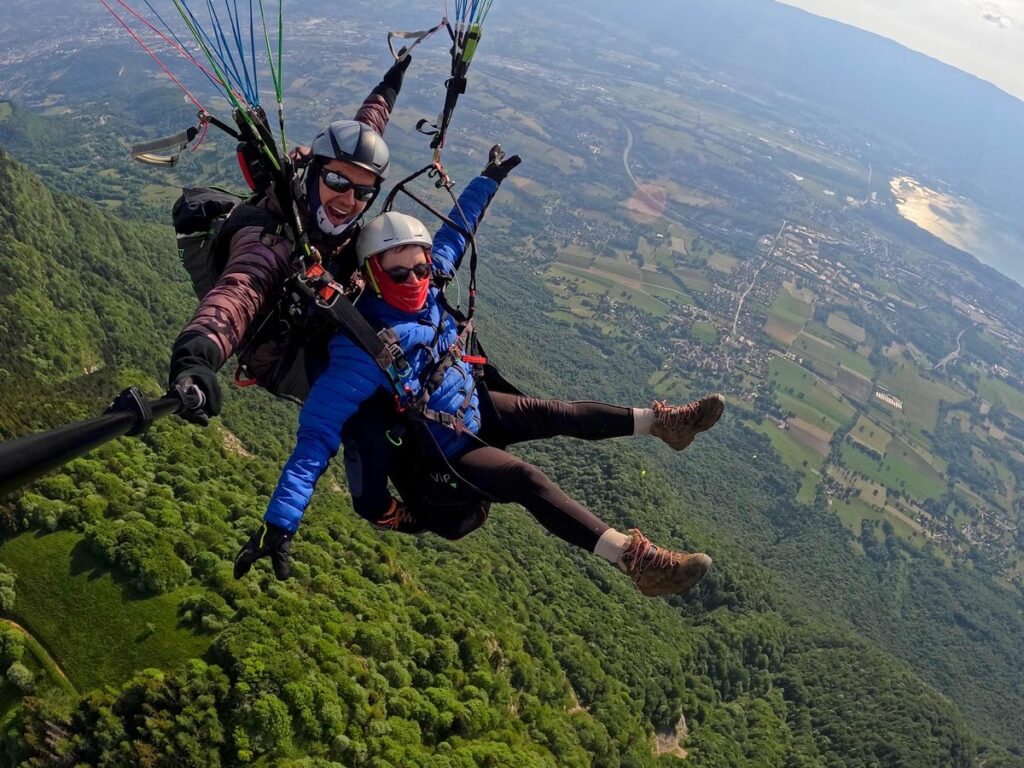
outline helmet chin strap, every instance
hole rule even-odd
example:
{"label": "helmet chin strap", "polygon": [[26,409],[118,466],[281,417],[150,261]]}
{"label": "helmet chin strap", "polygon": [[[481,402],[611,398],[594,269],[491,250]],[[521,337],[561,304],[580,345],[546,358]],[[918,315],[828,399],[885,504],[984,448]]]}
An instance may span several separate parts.
{"label": "helmet chin strap", "polygon": [[317,223],[319,228],[324,234],[332,236],[338,236],[342,234],[352,227],[358,219],[359,215],[352,216],[349,220],[338,225],[333,224],[324,206],[321,203],[317,208],[316,215]]}

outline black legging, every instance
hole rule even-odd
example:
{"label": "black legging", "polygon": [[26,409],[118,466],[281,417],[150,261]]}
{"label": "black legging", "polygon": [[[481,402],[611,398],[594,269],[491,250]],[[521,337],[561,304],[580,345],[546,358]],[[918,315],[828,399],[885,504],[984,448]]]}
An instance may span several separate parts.
{"label": "black legging", "polygon": [[635,426],[631,409],[590,401],[566,402],[495,392],[481,398],[481,430],[478,437],[487,444],[474,447],[449,461],[453,469],[468,481],[498,502],[513,502],[524,506],[549,531],[572,544],[593,552],[599,538],[610,527],[564,492],[537,467],[508,453],[504,448],[515,443],[558,436],[568,436],[588,440],[596,440],[631,435]]}

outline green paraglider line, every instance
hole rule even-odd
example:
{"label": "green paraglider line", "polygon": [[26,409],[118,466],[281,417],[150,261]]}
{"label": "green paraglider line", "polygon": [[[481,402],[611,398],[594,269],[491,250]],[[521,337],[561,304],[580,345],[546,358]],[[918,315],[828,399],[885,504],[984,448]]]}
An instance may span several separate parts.
{"label": "green paraglider line", "polygon": [[227,83],[227,79],[221,71],[211,52],[197,31],[195,26],[189,19],[181,5],[180,0],[172,0],[186,26],[193,36],[209,62],[212,69],[224,90],[228,101],[252,130],[254,135],[259,139],[260,150],[270,163],[275,171],[281,172],[281,163],[277,156],[272,153],[260,134],[258,128],[252,118],[252,107],[247,103],[243,103]]}
{"label": "green paraglider line", "polygon": [[226,75],[222,71],[206,43],[179,0],[171,0],[178,11],[190,32],[209,63],[213,72],[224,91],[230,104],[236,108],[242,108],[239,101],[228,84]]}
{"label": "green paraglider line", "polygon": [[228,84],[227,79],[215,60],[212,54],[183,8],[180,0],[172,0],[200,48],[209,62],[214,73],[220,82],[230,103],[249,127],[257,138],[262,152],[270,162],[275,171],[281,172],[281,164],[279,159],[267,144],[260,134],[259,129],[251,117],[252,107],[247,103],[243,103]]}
{"label": "green paraglider line", "polygon": [[279,123],[281,134],[281,140],[282,152],[287,153],[287,145],[284,120],[282,78],[283,20],[283,0],[279,1],[277,54],[277,64],[275,68],[274,55],[269,38],[266,21],[263,0],[259,0],[259,7],[271,76],[274,86],[278,110]]}

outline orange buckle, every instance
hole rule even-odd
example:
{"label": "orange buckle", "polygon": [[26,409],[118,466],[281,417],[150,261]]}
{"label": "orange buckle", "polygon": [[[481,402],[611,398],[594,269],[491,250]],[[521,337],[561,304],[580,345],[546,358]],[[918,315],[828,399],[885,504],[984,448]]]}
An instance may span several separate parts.
{"label": "orange buckle", "polygon": [[463,354],[461,358],[463,362],[473,365],[485,365],[487,361],[486,357],[478,355],[467,355]]}

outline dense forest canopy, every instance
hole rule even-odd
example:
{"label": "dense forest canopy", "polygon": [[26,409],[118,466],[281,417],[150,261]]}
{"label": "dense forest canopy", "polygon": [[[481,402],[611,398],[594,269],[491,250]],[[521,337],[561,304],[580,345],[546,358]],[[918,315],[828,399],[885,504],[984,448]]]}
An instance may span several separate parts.
{"label": "dense forest canopy", "polygon": [[[935,451],[920,510],[961,528],[979,506],[1013,506],[1021,459],[987,431],[1024,435],[1010,385],[983,372],[1013,360],[1005,345],[946,306],[954,293],[1016,318],[1020,288],[882,206],[863,209],[869,253],[887,237],[901,260],[898,280],[867,258],[839,219],[865,193],[859,163],[936,154],[943,173],[982,167],[1000,191],[1020,186],[987,146],[961,157],[977,126],[934,123],[935,96],[864,81],[848,104],[832,85],[845,58],[875,50],[869,70],[907,61],[910,74],[938,71],[906,50],[827,27],[843,58],[810,73],[812,32],[824,24],[791,9],[735,0],[713,8],[689,8],[688,46],[656,64],[619,52],[623,39],[661,45],[668,30],[643,18],[628,29],[572,7],[594,64],[549,61],[560,20],[539,13],[544,35],[498,37],[476,110],[464,112],[448,155],[458,178],[470,178],[496,133],[526,160],[499,193],[480,234],[480,330],[490,358],[530,394],[641,405],[665,396],[680,401],[733,383],[726,417],[682,455],[650,439],[582,443],[562,438],[516,449],[619,530],[635,526],[674,549],[707,551],[716,564],[692,594],[648,601],[613,567],[548,535],[518,506],[497,506],[484,528],[459,542],[378,532],[353,513],[342,468],[329,468],[295,541],[292,579],[279,583],[263,561],[242,581],[232,578],[232,559],[260,518],[294,443],[296,408],[263,392],[230,386],[231,364],[221,374],[226,411],[205,430],[168,417],[140,436],[112,442],[0,501],[0,764],[25,766],[248,765],[468,768],[472,766],[923,766],[1024,768],[1024,599],[1011,561],[915,541],[874,507],[850,525],[837,510],[853,503],[825,459],[882,473],[884,452],[869,444],[878,411],[824,381],[832,374],[854,388],[899,378],[935,393],[930,423],[906,427]],[[34,108],[0,100],[0,440],[90,417],[131,383],[155,398],[166,388],[170,344],[196,305],[166,218],[176,184],[240,183],[229,143],[212,137],[187,163],[157,172],[134,165],[124,150],[136,115],[152,115],[143,132],[176,130],[182,96],[160,80],[133,82],[119,74],[140,52],[95,45],[88,73],[65,51],[54,52],[52,85],[38,87],[30,56],[6,69]],[[824,260],[845,261],[895,310],[814,293],[803,278],[754,286],[788,227],[779,210],[843,236],[791,229],[786,236]],[[402,96],[409,105],[389,133],[398,169],[424,150],[408,116],[437,106],[424,82],[441,70],[424,56],[424,80]],[[970,360],[956,380],[995,391],[989,424],[978,414],[983,402],[929,375],[912,378],[917,356],[938,361],[962,343]],[[807,413],[829,425],[817,452],[786,453],[782,430]],[[338,108],[302,73],[294,119],[305,130]],[[806,38],[766,71],[757,41],[784,45],[758,28],[781,19]],[[1021,107],[956,75],[953,88],[1011,123]],[[870,114],[909,115],[894,145],[866,153],[877,127]],[[351,102],[374,65],[362,59],[339,87]],[[935,303],[930,258],[952,265],[943,303]],[[772,349],[766,371],[736,361],[756,346]],[[405,18],[406,3],[384,2],[381,18]],[[794,112],[794,129],[778,124],[779,103]],[[821,103],[805,112],[800,83]],[[635,176],[672,178],[644,188]],[[837,161],[824,148],[854,149]],[[718,20],[740,13],[739,28]]]}
{"label": "dense forest canopy", "polygon": [[[295,579],[279,585],[265,568],[243,583],[230,579],[230,558],[262,509],[289,444],[294,409],[258,394],[232,395],[223,423],[204,431],[175,421],[157,423],[144,437],[106,446],[4,503],[1,560],[17,577],[7,614],[46,635],[77,692],[60,689],[7,632],[8,683],[27,693],[18,707],[7,694],[7,760],[30,764],[141,764],[168,759],[199,764],[246,763],[263,755],[300,761],[304,755],[347,765],[651,765],[673,759],[652,750],[652,732],[686,734],[687,765],[969,765],[979,746],[961,712],[906,667],[889,619],[903,611],[891,594],[924,579],[933,594],[958,576],[893,544],[874,559],[856,558],[826,514],[784,500],[789,472],[766,457],[754,469],[743,458],[758,438],[730,419],[700,449],[676,458],[633,443],[581,446],[560,440],[528,454],[595,509],[621,525],[639,524],[680,545],[706,547],[717,559],[713,574],[691,598],[647,602],[607,568],[549,538],[518,508],[499,508],[485,530],[460,543],[379,534],[357,520],[343,491],[319,494],[296,545]],[[8,436],[92,413],[120,386],[134,380],[159,393],[167,345],[191,305],[164,227],[119,222],[87,203],[50,191],[6,154],[0,158],[4,296],[0,311],[5,351],[3,430]],[[127,646],[166,632],[157,670],[110,661],[101,615],[58,630],[56,611],[88,587],[75,579],[84,570],[112,575],[111,587],[92,608],[114,615],[135,604],[172,607],[131,617]],[[950,683],[974,674],[972,658],[1012,646],[1013,611],[1001,596],[982,590],[961,615],[983,627],[964,650],[941,630],[924,646]],[[533,349],[544,299],[531,295],[518,280],[494,281],[485,326],[498,360]],[[565,335],[565,379],[598,397],[641,397],[644,387],[624,355],[608,364],[590,341]],[[1013,730],[980,692],[967,709],[996,738]],[[525,386],[552,393],[556,382],[528,374],[543,367],[526,357],[509,366]],[[991,673],[984,683],[1010,694],[1021,659],[1006,655],[1003,681]],[[492,320],[516,301],[521,304],[516,330]],[[946,605],[915,608],[924,624]],[[45,272],[61,292],[46,291],[35,277]],[[1002,624],[977,617],[979,612],[1005,612]],[[507,276],[512,262],[494,257]]]}

